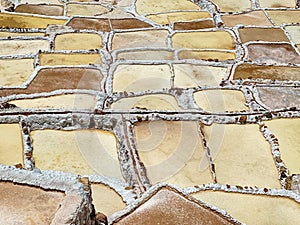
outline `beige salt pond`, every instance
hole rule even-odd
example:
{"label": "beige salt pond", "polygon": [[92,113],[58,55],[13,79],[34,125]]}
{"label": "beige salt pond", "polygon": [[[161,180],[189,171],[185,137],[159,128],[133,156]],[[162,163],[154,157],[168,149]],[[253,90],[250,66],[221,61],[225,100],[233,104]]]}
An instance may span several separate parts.
{"label": "beige salt pond", "polygon": [[46,191],[39,188],[5,182],[7,183],[0,183],[0,197],[1,201],[0,216],[0,224],[12,225],[21,224],[50,224],[54,218],[55,214],[64,198],[64,193],[52,191]]}
{"label": "beige salt pond", "polygon": [[[11,165],[15,165],[20,163],[23,164],[23,147],[22,140],[21,129],[19,124],[0,124],[0,132],[1,136],[0,143],[0,164]],[[1,221],[1,216],[0,219]]]}
{"label": "beige salt pond", "polygon": [[33,139],[33,145],[34,151],[33,155],[36,167],[45,170],[56,170],[83,175],[86,174],[96,174],[114,177],[122,179],[122,176],[120,171],[116,145],[116,139],[113,133],[105,131],[95,130],[82,130],[70,131],[48,130],[38,130],[30,132]]}
{"label": "beige salt pond", "polygon": [[300,139],[299,141],[300,134],[300,119],[276,119],[278,120],[266,121],[265,123],[278,140],[279,142],[279,148],[283,162],[284,162],[288,169],[290,174],[300,174]]}
{"label": "beige salt pond", "polygon": [[207,203],[212,204],[228,212],[232,216],[242,222],[251,225],[261,225],[270,224],[274,225],[291,224],[298,224],[299,222],[300,209],[299,204],[293,200],[287,198],[279,197],[275,197],[259,195],[243,194],[233,193],[229,193],[218,191],[204,191],[191,195],[194,197]]}
{"label": "beige salt pond", "polygon": [[200,171],[200,163],[201,157],[206,157],[201,142],[200,137],[197,131],[197,124],[194,122],[152,121],[150,122],[145,122],[137,123],[134,129],[136,137],[136,144],[140,160],[143,162],[147,169],[147,174],[153,184],[164,181],[165,182],[172,183],[184,187],[193,186],[197,184],[207,183],[211,183],[212,179],[208,167]]}

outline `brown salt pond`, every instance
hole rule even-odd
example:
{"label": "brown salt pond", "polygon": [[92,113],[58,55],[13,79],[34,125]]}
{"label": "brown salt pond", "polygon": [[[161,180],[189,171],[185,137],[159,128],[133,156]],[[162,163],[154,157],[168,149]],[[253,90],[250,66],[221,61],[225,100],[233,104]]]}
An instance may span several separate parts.
{"label": "brown salt pond", "polygon": [[246,12],[242,14],[228,15],[222,15],[221,17],[227,27],[232,27],[238,24],[242,24],[245,26],[249,25],[264,26],[272,26],[271,22],[269,20],[266,16],[264,12],[262,11],[257,10],[257,11]]}
{"label": "brown salt pond", "polygon": [[259,79],[280,80],[300,80],[300,67],[280,66],[268,65],[246,64],[241,64],[236,67],[233,79]]}
{"label": "brown salt pond", "polygon": [[8,225],[25,224],[50,224],[54,218],[55,214],[64,198],[64,193],[52,191],[46,191],[39,188],[23,185],[19,185],[8,182],[0,182],[0,196],[1,200],[0,217],[0,223]]}
{"label": "brown salt pond", "polygon": [[267,224],[279,225],[286,224],[298,224],[299,220],[300,210],[299,204],[293,200],[287,198],[281,197],[275,197],[260,195],[243,194],[233,193],[229,193],[217,191],[204,191],[191,195],[194,197],[207,203],[212,204],[228,212],[232,216],[242,222],[248,224],[264,225]]}
{"label": "brown salt pond", "polygon": [[220,214],[212,210],[200,203],[189,199],[183,196],[176,191],[170,190],[166,188],[162,188],[143,204],[135,209],[128,215],[115,223],[113,224],[121,225],[142,224],[146,225],[161,224],[217,224],[221,225],[226,224],[234,224],[234,223]]}
{"label": "brown salt pond", "polygon": [[40,59],[39,63],[41,66],[45,66],[72,65],[82,65],[97,64],[101,64],[102,62],[100,55],[97,53],[91,53],[87,54],[81,53],[73,53],[69,54],[63,53],[41,53],[40,55],[39,53]]}

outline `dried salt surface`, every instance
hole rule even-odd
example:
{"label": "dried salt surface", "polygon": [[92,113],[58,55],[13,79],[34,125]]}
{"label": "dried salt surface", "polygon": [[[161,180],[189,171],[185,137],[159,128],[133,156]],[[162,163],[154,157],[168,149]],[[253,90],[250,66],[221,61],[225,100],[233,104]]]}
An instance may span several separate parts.
{"label": "dried salt surface", "polygon": [[280,197],[275,197],[260,195],[243,194],[233,193],[229,193],[217,191],[203,191],[196,194],[192,194],[192,196],[207,203],[215,205],[220,208],[225,210],[232,216],[242,222],[248,224],[255,224],[259,225],[272,224],[276,225],[287,224],[298,224],[300,217],[300,208],[298,203],[288,198]]}
{"label": "dried salt surface", "polygon": [[[33,140],[33,145],[34,151],[33,155],[36,167],[40,169],[51,170],[58,170],[82,175],[87,174],[96,174],[109,176],[123,179],[120,171],[116,145],[116,138],[112,133],[99,130],[86,130],[68,131],[46,130],[37,130],[31,132]],[[43,143],[49,143],[46,145]]]}
{"label": "dried salt surface", "polygon": [[115,223],[119,225],[124,224],[143,224],[147,225],[160,224],[203,224],[235,224],[235,223],[224,217],[219,214],[217,214],[210,209],[206,207],[188,199],[182,196],[178,193],[164,188],[160,190],[153,196],[143,204],[136,209],[128,215]]}
{"label": "dried salt surface", "polygon": [[0,43],[0,55],[33,55],[37,54],[39,50],[47,50],[50,48],[50,44],[48,40],[1,40]]}
{"label": "dried salt surface", "polygon": [[93,184],[91,185],[92,193],[93,203],[95,207],[95,211],[102,212],[107,215],[110,215],[118,211],[121,211],[126,206],[122,199],[114,190],[107,186],[102,184]]}
{"label": "dried salt surface", "polygon": [[60,192],[50,191],[45,191],[41,189],[36,187],[32,187],[24,185],[17,185],[12,183],[6,182],[7,183],[0,182],[0,196],[1,200],[0,217],[0,223],[9,225],[22,224],[50,224],[54,218],[55,214],[64,198],[64,194]]}
{"label": "dried salt surface", "polygon": [[[208,146],[210,147],[216,170],[217,182],[224,184],[228,184],[246,186],[253,186],[275,188],[281,188],[280,183],[278,179],[278,175],[271,152],[271,148],[259,131],[259,126],[254,124],[242,125],[234,125],[214,124],[210,126],[204,126],[204,134],[207,139]],[[218,135],[219,142],[213,141],[216,140],[215,135]],[[213,128],[222,132],[213,132]]]}
{"label": "dried salt surface", "polygon": [[174,82],[175,87],[186,88],[194,87],[199,86],[218,86],[219,84],[225,76],[227,71],[227,68],[222,67],[204,66],[200,65],[184,64],[174,64],[173,66],[175,75]]}
{"label": "dried salt surface", "polygon": [[212,112],[216,112],[235,111],[249,110],[250,109],[246,106],[245,105],[245,97],[243,93],[243,92],[236,90],[204,90],[206,91],[201,91],[194,93],[194,98],[199,107],[206,111]]}
{"label": "dried salt surface", "polygon": [[179,111],[180,109],[174,97],[170,95],[165,95],[159,94],[161,95],[145,95],[137,97],[123,98],[112,104],[112,109],[125,110],[129,110],[133,108],[144,108],[154,110],[174,110]]}
{"label": "dried salt surface", "polygon": [[113,79],[113,91],[116,92],[124,92],[122,91],[133,92],[151,90],[159,90],[170,87],[170,81],[171,77],[170,66],[166,65],[119,65],[114,72]]}
{"label": "dried salt surface", "polygon": [[23,146],[22,142],[21,129],[19,125],[20,124],[0,124],[0,133],[2,138],[0,140],[0,164],[11,165],[15,165],[20,163],[23,164]]}
{"label": "dried salt surface", "polygon": [[27,108],[50,108],[71,109],[86,109],[93,110],[96,104],[96,100],[95,96],[84,94],[68,94],[66,95],[53,96],[47,97],[43,97],[31,99],[25,99],[12,101],[8,102],[11,104],[15,104],[17,107],[29,109]]}
{"label": "dried salt surface", "polygon": [[19,86],[23,84],[30,76],[33,73],[34,69],[34,59],[0,59],[0,74],[1,72],[0,81],[0,85],[3,86]]}
{"label": "dried salt surface", "polygon": [[140,160],[144,163],[147,169],[147,174],[153,184],[163,181],[186,187],[201,183],[208,183],[212,181],[210,173],[206,168],[202,171],[200,171],[200,159],[204,156],[204,152],[199,135],[197,132],[197,127],[195,122],[189,122],[183,121],[179,122],[171,121],[152,121],[150,122],[145,122],[137,123],[134,128],[136,137],[136,144]]}
{"label": "dried salt surface", "polygon": [[117,55],[117,59],[120,60],[149,60],[153,61],[158,60],[173,60],[174,58],[174,53],[173,51],[165,50],[141,50],[137,51],[128,51],[118,52]]}
{"label": "dried salt surface", "polygon": [[299,139],[300,131],[300,119],[277,119],[279,120],[266,121],[265,123],[278,140],[279,142],[279,148],[283,162],[285,163],[288,169],[290,174],[300,174],[300,143]]}

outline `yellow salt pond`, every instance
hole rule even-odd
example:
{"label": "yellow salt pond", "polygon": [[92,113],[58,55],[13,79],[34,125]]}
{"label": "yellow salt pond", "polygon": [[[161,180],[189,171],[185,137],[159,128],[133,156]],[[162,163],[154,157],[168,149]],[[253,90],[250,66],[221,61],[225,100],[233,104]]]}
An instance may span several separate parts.
{"label": "yellow salt pond", "polygon": [[275,24],[275,25],[279,26],[282,24],[299,23],[300,21],[300,11],[298,10],[266,10],[267,15],[268,15]]}
{"label": "yellow salt pond", "polygon": [[0,74],[1,72],[0,81],[0,86],[18,86],[24,83],[30,76],[33,73],[34,69],[34,59],[0,59]]}
{"label": "yellow salt pond", "polygon": [[175,12],[163,13],[155,14],[147,16],[148,19],[150,19],[155,22],[162,25],[169,24],[179,21],[190,21],[194,20],[207,18],[211,18],[210,14],[208,12],[204,11],[193,11],[195,12],[187,11],[183,11],[181,12]]}
{"label": "yellow salt pond", "polygon": [[270,224],[274,225],[291,224],[298,224],[299,220],[300,210],[299,203],[295,202],[295,201],[288,198],[280,197],[275,197],[260,195],[243,194],[233,193],[229,193],[218,191],[204,191],[191,195],[194,197],[207,203],[212,204],[228,212],[232,216],[242,222],[246,224],[252,225],[263,225]]}
{"label": "yellow salt pond", "polygon": [[119,65],[115,71],[113,77],[113,91],[116,92],[124,92],[122,91],[133,92],[151,90],[160,90],[164,88],[170,88],[170,82],[171,76],[170,67],[164,64],[162,65]]}
{"label": "yellow salt pond", "polygon": [[174,82],[175,87],[186,88],[201,86],[209,85],[212,86],[217,86],[221,82],[223,77],[225,77],[227,69],[228,68],[220,67],[206,66],[187,64],[174,64],[173,66],[175,75]]}
{"label": "yellow salt pond", "polygon": [[297,26],[286,26],[284,29],[290,34],[291,38],[292,39],[294,43],[299,44],[300,42],[300,27],[299,25]]}
{"label": "yellow salt pond", "polygon": [[209,60],[222,61],[229,60],[233,60],[236,58],[236,54],[233,52],[212,51],[199,51],[183,50],[178,53],[178,58],[181,59],[190,59]]}
{"label": "yellow salt pond", "polygon": [[0,43],[0,55],[22,55],[33,54],[37,54],[39,50],[49,50],[50,45],[48,41],[49,40],[1,40]]}
{"label": "yellow salt pond", "polygon": [[299,138],[300,132],[300,119],[278,119],[276,120],[266,121],[265,123],[278,140],[279,142],[279,148],[283,162],[284,162],[289,170],[289,174],[300,174],[300,142]]}
{"label": "yellow salt pond", "polygon": [[67,21],[63,19],[56,19],[49,17],[48,18],[44,16],[43,17],[31,15],[27,15],[14,13],[15,14],[5,13],[0,13],[0,15],[1,27],[18,28],[45,28],[50,24],[56,24],[61,25],[63,24]]}
{"label": "yellow salt pond", "polygon": [[70,109],[86,109],[93,110],[95,107],[96,101],[95,96],[84,94],[68,94],[66,95],[53,96],[47,97],[43,97],[31,99],[26,99],[10,101],[9,103],[14,104],[18,107],[23,108],[49,108]]}
{"label": "yellow salt pond", "polygon": [[155,95],[146,95],[137,97],[123,98],[112,104],[112,109],[125,110],[129,110],[132,108],[144,108],[154,110],[180,110],[180,109],[175,98],[174,97],[170,95],[157,94]]}
{"label": "yellow salt pond", "polygon": [[20,163],[23,164],[23,147],[22,140],[21,129],[19,124],[0,124],[0,132],[1,136],[0,143],[0,164],[11,165],[15,165]]}
{"label": "yellow salt pond", "polygon": [[181,48],[202,49],[222,49],[233,50],[234,48],[234,42],[232,37],[228,32],[224,31],[211,31],[203,32],[199,31],[197,32],[193,32],[175,33],[172,37],[173,47],[176,48]]}
{"label": "yellow salt pond", "polygon": [[[210,126],[203,126],[204,134],[207,140],[208,146],[210,147],[211,153],[216,170],[217,181],[222,184],[226,184],[246,186],[253,186],[273,188],[280,188],[281,186],[278,179],[278,174],[271,152],[271,148],[268,142],[264,138],[259,129],[259,125],[254,124],[244,125],[236,125],[232,124],[228,125],[220,124],[214,124]],[[202,161],[201,165],[204,169],[207,165],[207,161]]]}
{"label": "yellow salt pond", "polygon": [[245,99],[244,95],[241,91],[233,90],[205,90],[194,93],[194,98],[199,107],[206,111],[212,112],[216,112],[235,111],[249,110],[249,109],[245,104]]}
{"label": "yellow salt pond", "polygon": [[91,186],[93,203],[95,207],[96,212],[101,212],[105,214],[106,215],[110,215],[118,211],[122,210],[126,206],[122,199],[114,190],[109,187],[102,184],[92,184]]}
{"label": "yellow salt pond", "polygon": [[104,14],[110,11],[109,10],[109,9],[101,5],[95,4],[79,4],[69,3],[67,6],[67,16],[72,16],[76,15],[85,16],[96,16]]}
{"label": "yellow salt pond", "polygon": [[49,130],[38,130],[30,132],[33,139],[34,157],[36,167],[45,170],[56,170],[83,175],[86,174],[96,174],[114,177],[122,179],[118,159],[116,143],[116,139],[113,133],[105,131],[95,130],[81,130],[71,131]]}
{"label": "yellow salt pond", "polygon": [[251,2],[248,0],[238,0],[240,1],[233,0],[229,0],[225,1],[221,0],[213,0],[214,3],[218,6],[219,6],[221,12],[241,12],[246,10],[247,9],[251,8]]}
{"label": "yellow salt pond", "polygon": [[69,53],[71,54],[63,53],[41,53],[39,56],[39,61],[40,59],[39,65],[42,66],[47,66],[68,65],[83,65],[96,64],[100,64],[102,63],[100,55],[97,53],[87,53],[89,54],[83,53]]}
{"label": "yellow salt pond", "polygon": [[136,6],[136,10],[138,14],[144,14],[168,12],[180,10],[200,10],[200,7],[193,3],[187,0],[164,0],[166,1],[154,0],[150,1],[144,0],[137,0],[135,6]]}
{"label": "yellow salt pond", "polygon": [[101,49],[102,45],[102,39],[100,35],[91,33],[64,33],[66,34],[62,34],[56,35],[54,42],[54,46],[55,50],[84,50],[97,49]]}
{"label": "yellow salt pond", "polygon": [[164,181],[165,182],[176,184],[182,187],[193,186],[197,184],[210,183],[212,182],[211,174],[208,168],[200,170],[200,163],[201,157],[206,157],[201,142],[200,137],[197,131],[197,123],[184,121],[179,122],[169,121],[153,121],[149,122],[143,122],[137,123],[134,129],[136,137],[136,144],[140,160],[143,162],[147,169],[147,174],[153,184]]}

